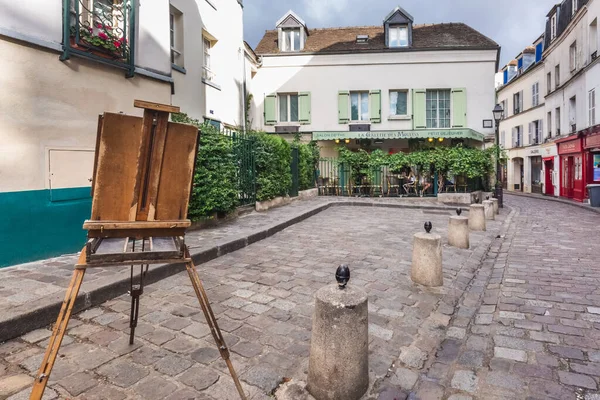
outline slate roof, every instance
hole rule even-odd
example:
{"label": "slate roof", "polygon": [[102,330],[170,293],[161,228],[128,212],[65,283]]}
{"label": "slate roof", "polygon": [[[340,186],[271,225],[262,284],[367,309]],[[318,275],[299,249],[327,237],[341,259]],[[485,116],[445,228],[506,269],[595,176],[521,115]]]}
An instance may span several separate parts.
{"label": "slate roof", "polygon": [[[326,53],[349,52],[354,53],[380,51],[404,51],[408,49],[390,49],[385,46],[385,35],[383,26],[368,26],[364,27],[353,27],[308,29],[309,34],[304,49],[299,53]],[[463,23],[443,23],[436,24],[413,25],[413,42],[410,50],[477,49],[498,49],[499,45],[489,38]],[[282,53],[278,50],[278,30],[267,30],[254,51],[259,55]],[[369,35],[369,41],[365,44],[356,43],[356,35]]]}

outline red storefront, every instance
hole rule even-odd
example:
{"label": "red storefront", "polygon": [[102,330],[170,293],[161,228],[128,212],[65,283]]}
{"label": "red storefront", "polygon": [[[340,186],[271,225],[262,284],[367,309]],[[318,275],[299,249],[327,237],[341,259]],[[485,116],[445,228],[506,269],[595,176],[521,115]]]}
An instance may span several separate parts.
{"label": "red storefront", "polygon": [[590,129],[588,133],[584,138],[585,163],[586,176],[588,184],[600,184],[600,126],[598,125]]}
{"label": "red storefront", "polygon": [[558,148],[558,153],[560,161],[560,196],[581,202],[587,197],[587,192],[586,185],[588,168],[585,167],[585,157],[583,143],[583,136],[580,134],[556,141]]}

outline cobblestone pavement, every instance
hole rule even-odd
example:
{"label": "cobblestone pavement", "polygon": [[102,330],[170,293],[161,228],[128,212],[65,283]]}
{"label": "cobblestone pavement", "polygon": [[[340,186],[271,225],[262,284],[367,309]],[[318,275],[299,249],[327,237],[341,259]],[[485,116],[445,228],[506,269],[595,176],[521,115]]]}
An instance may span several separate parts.
{"label": "cobblestone pavement", "polygon": [[[77,259],[77,255],[73,254],[0,269],[0,323],[53,303],[61,302],[72,275],[72,269]],[[226,241],[250,235],[265,228],[284,221],[333,201],[353,201],[357,199],[331,197],[320,197],[309,200],[296,201],[286,206],[259,213],[254,212],[214,228],[189,232],[185,238],[192,254],[206,250]],[[128,279],[129,270],[120,268],[95,268],[88,270],[81,293],[85,294],[97,289],[111,285],[123,279]],[[424,206],[439,206],[435,199],[405,198],[384,198],[380,199],[358,199],[367,202],[390,202],[394,204],[410,204]]]}
{"label": "cobblestone pavement", "polygon": [[598,261],[600,216],[578,207],[524,197],[506,196],[506,202],[516,209],[513,220],[504,237],[494,242],[475,278],[459,303],[459,310],[450,323],[445,339],[434,358],[430,359],[422,372],[416,393],[422,398],[459,400],[480,399],[575,399],[600,400],[600,265]]}
{"label": "cobblestone pavement", "polygon": [[[454,309],[463,296],[495,236],[502,228],[506,214],[488,224],[488,231],[471,234],[472,250],[459,250],[444,245],[444,287],[432,290],[413,285],[409,276],[412,234],[423,230],[424,221],[430,220],[445,242],[449,211],[440,211],[336,206],[271,237],[199,266],[199,271],[232,354],[232,359],[247,391],[253,399],[266,399],[284,377],[305,380],[309,349],[313,295],[319,288],[334,281],[334,269],[341,263],[351,264],[352,284],[365,288],[369,295],[371,399],[392,394],[407,395],[419,379],[419,373],[445,337],[452,315],[465,326],[477,305]],[[140,318],[135,345],[127,345],[129,298],[125,295],[79,314],[72,320],[50,380],[46,398],[117,399],[236,399],[234,387],[215,347],[186,274],[178,274],[147,287],[141,301]],[[11,400],[27,398],[32,377],[39,366],[50,331],[41,329],[0,345],[0,397],[12,394]],[[458,336],[466,334],[455,327],[447,332]]]}

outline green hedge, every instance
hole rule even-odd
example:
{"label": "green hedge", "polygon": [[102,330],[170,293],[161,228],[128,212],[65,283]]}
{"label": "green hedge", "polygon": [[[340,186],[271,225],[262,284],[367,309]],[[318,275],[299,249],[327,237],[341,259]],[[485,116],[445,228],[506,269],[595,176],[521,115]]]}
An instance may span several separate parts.
{"label": "green hedge", "polygon": [[310,189],[315,187],[315,171],[318,165],[319,157],[319,149],[316,145],[316,141],[309,144],[295,144],[299,150],[299,190],[305,190]]}
{"label": "green hedge", "polygon": [[292,180],[291,171],[291,148],[290,144],[279,136],[254,131],[249,134],[256,140],[255,149],[256,183],[257,190],[256,201],[266,201],[281,196],[286,196],[289,192]]}
{"label": "green hedge", "polygon": [[188,213],[189,218],[193,220],[199,220],[216,214],[221,216],[234,211],[237,205],[238,190],[236,186],[236,174],[237,168],[231,139],[223,134],[214,126],[207,124],[202,124],[197,120],[190,118],[184,114],[173,114],[171,119],[175,122],[188,123],[196,126],[202,130],[200,140],[191,198]]}

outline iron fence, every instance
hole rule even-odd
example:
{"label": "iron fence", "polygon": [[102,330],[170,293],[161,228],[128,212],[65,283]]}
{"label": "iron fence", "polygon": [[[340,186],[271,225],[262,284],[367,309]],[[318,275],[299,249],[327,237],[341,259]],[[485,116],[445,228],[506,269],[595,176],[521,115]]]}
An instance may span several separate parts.
{"label": "iron fence", "polygon": [[[370,197],[417,196],[421,195],[435,197],[439,193],[446,192],[455,193],[483,190],[486,186],[486,182],[480,178],[469,179],[462,176],[452,176],[448,177],[440,174],[436,171],[428,171],[427,175],[415,167],[411,169],[417,172],[412,181],[405,173],[398,173],[390,170],[389,166],[384,166],[374,169],[362,168],[364,169],[355,168],[334,158],[320,158],[316,173],[319,195],[326,196],[366,196]],[[429,175],[431,179],[423,179]]]}

